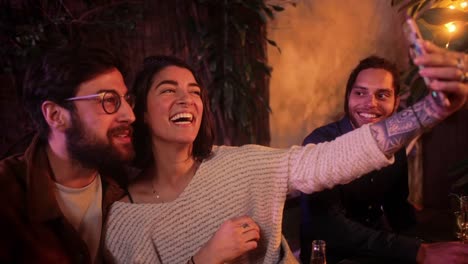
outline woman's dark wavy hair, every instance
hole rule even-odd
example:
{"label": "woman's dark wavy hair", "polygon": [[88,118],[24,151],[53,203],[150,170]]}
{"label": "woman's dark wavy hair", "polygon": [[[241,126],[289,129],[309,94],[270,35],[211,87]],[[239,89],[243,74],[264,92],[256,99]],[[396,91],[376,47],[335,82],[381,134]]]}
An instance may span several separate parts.
{"label": "woman's dark wavy hair", "polygon": [[134,144],[136,153],[135,166],[142,168],[146,167],[153,162],[153,157],[150,130],[144,121],[144,114],[147,110],[147,97],[155,76],[166,67],[173,66],[184,68],[190,71],[201,88],[201,97],[204,109],[200,129],[194,142],[192,152],[192,156],[197,160],[202,160],[208,157],[211,153],[214,140],[214,131],[213,116],[209,106],[209,100],[207,91],[191,67],[184,61],[172,56],[151,56],[144,59],[143,68],[137,75],[131,91],[136,97],[136,102],[134,110],[136,120],[133,125],[134,127]]}
{"label": "woman's dark wavy hair", "polygon": [[354,84],[360,72],[369,68],[382,69],[388,71],[392,75],[393,79],[393,84],[395,95],[395,97],[398,96],[400,89],[399,77],[399,73],[396,65],[388,60],[377,56],[370,56],[360,61],[360,63],[354,68],[349,77],[346,88],[345,100],[344,109],[348,117],[349,115],[349,111],[348,107],[349,97]]}

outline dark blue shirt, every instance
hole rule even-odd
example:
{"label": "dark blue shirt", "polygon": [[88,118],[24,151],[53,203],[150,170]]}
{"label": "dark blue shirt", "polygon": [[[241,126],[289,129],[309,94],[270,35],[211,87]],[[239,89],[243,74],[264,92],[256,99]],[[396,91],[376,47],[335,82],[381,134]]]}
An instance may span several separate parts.
{"label": "dark blue shirt", "polygon": [[[385,259],[393,258],[400,261],[414,262],[420,243],[418,239],[399,236],[392,233],[406,229],[415,223],[413,208],[407,201],[408,193],[408,186],[407,163],[404,149],[395,154],[395,163],[380,170],[371,172],[352,182],[345,185],[338,185],[332,189],[309,195],[301,194],[301,263],[309,263],[311,246],[312,241],[318,239],[325,240],[327,244],[327,263],[334,263],[346,258],[358,255],[376,257],[381,257]],[[339,121],[318,128],[305,138],[303,145],[311,143],[317,144],[334,139],[353,130],[350,120],[345,117]]]}

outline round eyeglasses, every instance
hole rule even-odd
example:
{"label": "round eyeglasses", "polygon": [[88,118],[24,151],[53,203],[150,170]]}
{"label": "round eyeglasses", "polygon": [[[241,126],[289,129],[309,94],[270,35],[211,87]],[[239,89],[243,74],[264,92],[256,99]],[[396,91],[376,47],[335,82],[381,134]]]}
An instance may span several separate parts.
{"label": "round eyeglasses", "polygon": [[111,114],[116,113],[119,109],[121,105],[121,97],[125,99],[125,100],[130,106],[133,110],[135,103],[135,96],[132,94],[128,94],[121,96],[115,91],[111,90],[107,90],[109,91],[104,91],[99,93],[90,95],[73,97],[65,99],[66,101],[89,100],[97,99],[101,104],[103,109],[107,114]]}

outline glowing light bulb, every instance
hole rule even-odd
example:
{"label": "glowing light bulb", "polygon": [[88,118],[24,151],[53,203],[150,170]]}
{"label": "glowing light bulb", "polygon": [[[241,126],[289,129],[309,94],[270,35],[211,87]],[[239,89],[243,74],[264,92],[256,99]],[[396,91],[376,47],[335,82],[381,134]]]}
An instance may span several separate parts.
{"label": "glowing light bulb", "polygon": [[464,2],[460,3],[461,8],[463,8],[463,9],[467,7],[468,5],[468,4],[465,0]]}
{"label": "glowing light bulb", "polygon": [[450,5],[449,8],[451,9],[455,9],[455,6],[454,5]]}
{"label": "glowing light bulb", "polygon": [[446,23],[444,26],[446,27],[447,31],[451,33],[455,32],[457,28],[454,22],[448,22],[450,23]]}

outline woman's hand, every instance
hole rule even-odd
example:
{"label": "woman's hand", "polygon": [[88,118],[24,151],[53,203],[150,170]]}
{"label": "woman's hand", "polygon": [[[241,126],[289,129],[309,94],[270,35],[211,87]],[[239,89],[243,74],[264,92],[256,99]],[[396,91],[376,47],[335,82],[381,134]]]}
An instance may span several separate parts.
{"label": "woman's hand", "polygon": [[257,244],[260,237],[260,230],[257,224],[249,216],[245,216],[241,217],[233,218],[224,222],[212,237],[198,252],[194,257],[194,263],[222,263],[231,261],[251,250],[257,248]]}
{"label": "woman's hand", "polygon": [[444,93],[449,101],[450,103],[441,108],[440,118],[444,118],[451,114],[462,107],[466,103],[468,95],[468,55],[460,52],[450,51],[446,49],[438,47],[430,42],[425,41],[423,44],[426,54],[417,57],[414,61],[416,65],[424,66],[424,68],[420,70],[420,76],[427,77],[431,80],[430,84],[430,88],[435,91],[440,91]]}
{"label": "woman's hand", "polygon": [[426,53],[414,59],[414,64],[425,67],[419,71],[421,76],[426,77],[430,80],[429,86],[432,90],[443,92],[445,99],[440,103],[430,95],[426,96],[424,99],[386,119],[370,125],[373,136],[379,147],[385,155],[390,156],[424,131],[433,127],[462,107],[467,102],[468,92],[467,76],[468,56],[463,53],[451,51],[438,47],[431,43],[426,41],[422,43]]}

